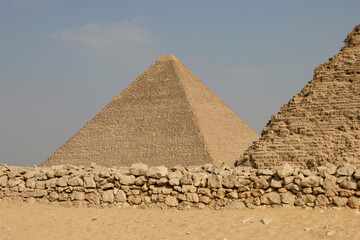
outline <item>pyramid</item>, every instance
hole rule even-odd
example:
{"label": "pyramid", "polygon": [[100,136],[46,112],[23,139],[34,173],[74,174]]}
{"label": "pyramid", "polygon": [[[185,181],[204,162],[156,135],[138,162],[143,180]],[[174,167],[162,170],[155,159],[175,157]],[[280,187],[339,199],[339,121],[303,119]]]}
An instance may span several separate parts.
{"label": "pyramid", "polygon": [[61,147],[46,161],[41,165],[46,166],[64,164],[83,165],[88,166],[93,162],[105,166],[128,166],[136,162],[142,162],[151,166],[156,165],[172,166],[179,165],[199,165],[207,163],[233,165],[235,161],[259,136],[252,129],[175,57],[171,55],[166,55],[161,57],[149,68],[116,97],[90,121]]}
{"label": "pyramid", "polygon": [[315,69],[313,79],[295,96],[286,105],[282,106],[280,112],[272,117],[262,132],[260,140],[254,143],[242,156],[236,165],[250,165],[258,167],[270,167],[283,162],[288,162],[303,168],[311,168],[322,165],[338,165],[346,163],[360,165],[360,24],[346,38],[344,46],[337,55],[332,58],[326,63],[319,66]]}

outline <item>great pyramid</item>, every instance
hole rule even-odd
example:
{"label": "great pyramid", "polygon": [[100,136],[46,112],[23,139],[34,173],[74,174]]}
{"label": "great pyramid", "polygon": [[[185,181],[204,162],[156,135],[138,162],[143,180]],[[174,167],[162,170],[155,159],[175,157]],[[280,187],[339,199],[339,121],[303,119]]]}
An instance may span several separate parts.
{"label": "great pyramid", "polygon": [[162,165],[166,166],[183,165],[198,165],[206,163],[233,165],[235,161],[259,136],[236,114],[175,57],[171,55],[166,55],[161,57],[149,68],[114,99],[67,142],[62,146],[46,161],[42,165],[46,166],[64,164],[83,165],[87,166],[92,162],[105,166],[128,166],[136,162],[142,162],[150,165]]}
{"label": "great pyramid", "polygon": [[328,62],[317,67],[314,72],[314,78],[287,104],[283,106],[278,114],[274,115],[263,130],[260,139],[246,151],[237,164],[251,165],[259,167],[268,167],[277,165],[283,162],[288,162],[304,168],[311,168],[321,165],[337,165],[345,163],[360,165],[360,24],[346,37],[344,46],[336,56],[330,58]]}

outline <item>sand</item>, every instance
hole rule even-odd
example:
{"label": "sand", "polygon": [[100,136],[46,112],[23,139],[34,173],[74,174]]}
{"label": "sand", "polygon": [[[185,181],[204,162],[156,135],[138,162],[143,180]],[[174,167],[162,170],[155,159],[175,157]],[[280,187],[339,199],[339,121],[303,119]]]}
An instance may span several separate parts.
{"label": "sand", "polygon": [[[197,209],[181,211],[173,210],[145,209],[93,208],[80,208],[41,204],[19,204],[0,202],[0,239],[22,239],[114,239],[253,239],[360,239],[360,215],[358,210],[349,209],[331,210],[322,211],[318,210],[275,208],[262,209],[222,210]],[[262,218],[271,221],[266,225],[261,222]],[[310,231],[305,231],[306,227]]]}

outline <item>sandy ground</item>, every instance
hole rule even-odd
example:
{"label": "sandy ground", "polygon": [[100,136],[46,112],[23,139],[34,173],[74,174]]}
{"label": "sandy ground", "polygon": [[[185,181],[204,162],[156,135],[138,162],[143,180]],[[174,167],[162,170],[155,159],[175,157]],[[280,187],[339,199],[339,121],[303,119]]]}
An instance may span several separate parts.
{"label": "sandy ground", "polygon": [[[230,210],[215,211],[206,209],[181,211],[152,209],[143,210],[139,209],[99,208],[78,208],[55,205],[37,204],[17,204],[0,202],[0,239],[19,239],[23,240],[28,239],[147,239],[257,239],[360,239],[360,215],[357,210],[347,209],[322,211],[318,210],[292,209],[281,208]],[[264,218],[272,220],[266,225],[260,221]],[[309,227],[309,231],[304,230]]]}

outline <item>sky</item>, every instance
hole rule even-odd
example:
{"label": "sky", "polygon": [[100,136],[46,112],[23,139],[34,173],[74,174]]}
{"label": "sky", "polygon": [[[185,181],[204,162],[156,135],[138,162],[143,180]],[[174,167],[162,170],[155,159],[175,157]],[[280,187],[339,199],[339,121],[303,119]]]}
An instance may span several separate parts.
{"label": "sky", "polygon": [[238,1],[186,0],[179,1],[159,0],[148,1],[94,0],[0,0],[0,162],[10,165],[30,166],[38,165],[44,161],[90,120],[107,104],[161,56],[167,54],[173,54],[182,62],[251,127],[260,134],[263,128],[273,115],[311,80],[316,66],[325,62],[339,51],[347,35],[360,21],[360,1],[308,0],[297,1],[289,0]]}

